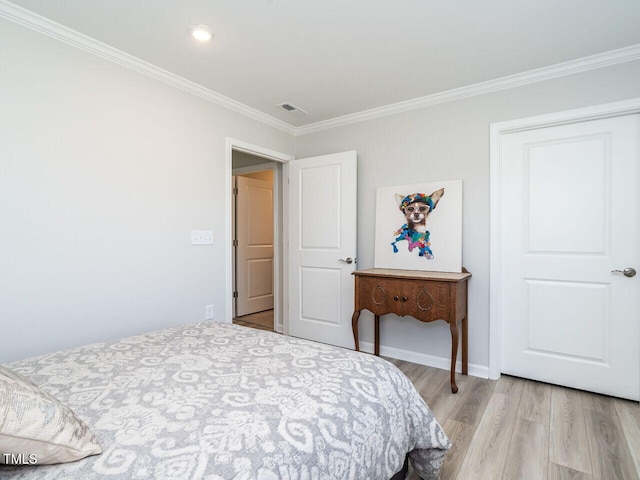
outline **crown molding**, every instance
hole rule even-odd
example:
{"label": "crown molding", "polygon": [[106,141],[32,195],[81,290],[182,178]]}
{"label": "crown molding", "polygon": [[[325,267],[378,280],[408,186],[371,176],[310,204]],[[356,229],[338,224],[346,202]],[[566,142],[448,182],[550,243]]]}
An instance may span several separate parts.
{"label": "crown molding", "polygon": [[376,119],[430,106],[494,92],[582,72],[640,59],[640,43],[631,46],[552,65],[533,70],[442,92],[352,114],[347,115],[295,128],[295,135],[302,135],[330,129],[364,121]]}
{"label": "crown molding", "polygon": [[438,93],[338,117],[331,119],[297,127],[239,102],[117,49],[14,4],[6,0],[0,0],[0,17],[21,25],[152,78],[284,132],[296,136],[317,132],[369,120],[377,119],[413,110],[484,94],[517,87],[542,81],[640,59],[640,44],[589,56],[578,59]]}
{"label": "crown molding", "polygon": [[138,58],[32,12],[5,0],[0,0],[0,17],[41,33],[144,75],[152,78],[252,119],[273,127],[290,134],[295,135],[295,127],[289,124],[186,79]]}

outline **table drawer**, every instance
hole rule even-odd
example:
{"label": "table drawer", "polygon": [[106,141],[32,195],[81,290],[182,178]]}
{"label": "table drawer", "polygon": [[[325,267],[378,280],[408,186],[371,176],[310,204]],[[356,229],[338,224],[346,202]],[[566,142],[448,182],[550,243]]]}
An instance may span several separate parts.
{"label": "table drawer", "polygon": [[421,321],[432,321],[440,319],[450,320],[452,317],[451,304],[452,296],[451,287],[455,288],[455,284],[444,282],[406,281],[403,284],[403,297],[407,299],[403,305],[402,314],[411,316]]}
{"label": "table drawer", "polygon": [[357,297],[359,305],[355,306],[359,309],[366,309],[377,315],[381,315],[398,311],[399,305],[401,298],[401,287],[398,282],[391,279],[375,277],[367,277],[363,278],[358,278],[357,285],[358,293]]}

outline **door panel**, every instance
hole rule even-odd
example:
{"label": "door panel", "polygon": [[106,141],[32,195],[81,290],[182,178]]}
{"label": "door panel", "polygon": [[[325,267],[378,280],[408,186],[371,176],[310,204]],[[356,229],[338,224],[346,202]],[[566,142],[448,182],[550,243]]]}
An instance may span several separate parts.
{"label": "door panel", "polygon": [[595,253],[604,254],[605,242],[604,236],[608,234],[605,224],[608,205],[610,175],[608,171],[611,163],[608,135],[588,136],[550,142],[534,143],[525,147],[525,166],[524,179],[528,187],[525,210],[528,214],[526,221],[530,252],[561,253]]}
{"label": "door panel", "polygon": [[327,251],[340,249],[341,235],[341,222],[337,221],[341,218],[340,211],[341,207],[340,176],[342,165],[338,164],[319,165],[299,169],[300,204],[301,208],[299,213],[300,225],[300,248],[305,249],[317,249]]}
{"label": "door panel", "polygon": [[341,280],[342,272],[340,268],[333,268],[301,267],[300,272],[301,272],[299,290],[301,294],[301,312],[300,321],[307,322],[318,322],[338,326],[341,324],[340,312],[340,304],[335,300],[341,297]]}
{"label": "door panel", "polygon": [[638,114],[512,133],[503,136],[502,195],[502,264],[503,372],[534,379],[637,400],[640,396],[640,343],[638,279],[615,274],[611,270],[638,266],[638,175],[637,166],[640,125]]}
{"label": "door panel", "polygon": [[[605,360],[608,342],[607,327],[610,323],[608,306],[609,286],[604,284],[575,282],[537,281],[528,280],[529,325],[528,329],[529,341],[529,350],[541,354],[565,356],[571,361],[579,361],[578,357],[588,360],[601,362]],[[565,339],[572,339],[568,343]]]}
{"label": "door panel", "polygon": [[289,335],[354,349],[351,321],[354,305],[354,280],[351,274],[355,269],[355,262],[349,264],[338,261],[349,257],[356,259],[357,163],[356,151],[295,160],[289,163]]}

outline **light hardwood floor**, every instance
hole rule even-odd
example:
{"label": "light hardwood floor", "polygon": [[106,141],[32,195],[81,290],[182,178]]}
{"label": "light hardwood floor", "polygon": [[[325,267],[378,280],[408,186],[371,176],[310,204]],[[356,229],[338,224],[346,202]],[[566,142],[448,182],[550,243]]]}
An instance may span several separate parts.
{"label": "light hardwood floor", "polygon": [[[640,407],[639,403],[503,375],[499,382],[458,375],[459,394],[452,395],[449,386],[449,372],[388,358],[409,377],[432,410],[453,444],[443,465],[442,480],[470,480],[474,479],[507,480],[564,480],[631,480],[640,478]],[[410,473],[409,480],[420,480],[416,473]]]}
{"label": "light hardwood floor", "polygon": [[[460,391],[455,395],[450,392],[449,371],[387,358],[408,376],[427,403],[451,440],[452,448],[448,453],[442,470],[441,480],[640,480],[640,407],[639,403],[503,375],[498,382],[458,374],[456,381]],[[269,325],[254,318],[242,319],[238,323],[255,328],[269,329]],[[420,480],[410,469],[408,480]]]}
{"label": "light hardwood floor", "polygon": [[274,309],[234,318],[233,323],[235,324],[268,331],[274,331]]}

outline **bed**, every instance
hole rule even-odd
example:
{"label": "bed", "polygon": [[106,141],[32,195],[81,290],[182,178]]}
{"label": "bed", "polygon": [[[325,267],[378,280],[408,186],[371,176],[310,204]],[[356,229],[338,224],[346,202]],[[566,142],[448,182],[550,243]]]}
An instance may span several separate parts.
{"label": "bed", "polygon": [[31,479],[114,479],[293,480],[387,480],[400,477],[407,456],[417,474],[428,480],[439,478],[439,471],[450,443],[440,425],[406,376],[393,365],[379,357],[240,326],[210,322],[165,329],[112,342],[94,344],[8,364],[6,370],[22,376],[72,410],[92,433],[101,453],[64,464],[32,465],[25,451],[20,465],[0,465],[0,478]]}

